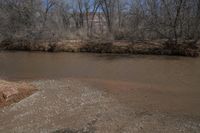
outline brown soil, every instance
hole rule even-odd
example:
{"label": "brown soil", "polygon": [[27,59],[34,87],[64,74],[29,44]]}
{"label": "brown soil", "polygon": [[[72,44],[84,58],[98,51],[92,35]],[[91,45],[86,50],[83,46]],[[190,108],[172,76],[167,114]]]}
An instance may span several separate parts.
{"label": "brown soil", "polygon": [[26,97],[30,96],[32,94],[36,91],[36,88],[34,86],[24,83],[19,83],[9,82],[1,80],[0,81],[0,107],[11,105],[13,103],[14,103],[18,102]]}

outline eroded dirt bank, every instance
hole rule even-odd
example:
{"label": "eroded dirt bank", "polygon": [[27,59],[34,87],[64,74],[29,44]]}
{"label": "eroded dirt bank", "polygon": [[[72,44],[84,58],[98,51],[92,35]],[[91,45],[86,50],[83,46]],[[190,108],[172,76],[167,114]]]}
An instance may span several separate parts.
{"label": "eroded dirt bank", "polygon": [[0,108],[4,106],[7,106],[14,103],[18,102],[24,98],[29,96],[35,92],[36,90],[37,89],[33,86],[25,83],[20,83],[10,82],[2,80],[0,80]]}
{"label": "eroded dirt bank", "polygon": [[36,93],[21,101],[8,107],[2,108],[0,110],[0,132],[39,132],[84,133],[122,133],[120,132],[129,133],[136,132],[145,133],[143,132],[153,133],[164,132],[169,133],[186,132],[184,133],[193,132],[200,132],[200,106],[199,92],[186,92],[190,90],[180,93],[180,90],[176,90],[151,86],[141,85],[128,82],[109,81],[85,79],[64,79],[62,80],[47,80],[31,81],[31,84],[40,89]]}
{"label": "eroded dirt bank", "polygon": [[166,40],[144,41],[134,42],[126,41],[120,40],[122,41],[117,41],[95,40],[67,40],[53,41],[47,42],[49,41],[44,41],[30,42],[29,40],[23,39],[7,39],[0,42],[0,49],[9,50],[16,50],[31,51],[35,51],[56,52],[79,52],[98,53],[102,53],[123,54],[134,54],[155,55],[171,55],[184,56],[195,57],[199,56],[199,47],[198,49],[199,44],[193,44],[192,41],[184,42],[180,42],[176,45],[166,41]]}

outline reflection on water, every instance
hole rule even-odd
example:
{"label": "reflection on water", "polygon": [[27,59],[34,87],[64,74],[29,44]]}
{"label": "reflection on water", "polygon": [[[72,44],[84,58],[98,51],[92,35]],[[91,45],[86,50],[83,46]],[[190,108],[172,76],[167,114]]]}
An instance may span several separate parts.
{"label": "reflection on water", "polygon": [[200,58],[175,57],[165,56],[134,56],[122,55],[124,56],[112,55],[91,54],[73,53],[46,53],[36,52],[32,53],[26,52],[0,52],[0,78],[11,80],[26,80],[30,79],[53,78],[51,79],[60,78],[66,78],[70,77],[75,78],[88,78],[116,80],[126,81],[133,82],[149,84],[153,84],[166,86],[180,88],[186,88],[199,89],[200,85]]}

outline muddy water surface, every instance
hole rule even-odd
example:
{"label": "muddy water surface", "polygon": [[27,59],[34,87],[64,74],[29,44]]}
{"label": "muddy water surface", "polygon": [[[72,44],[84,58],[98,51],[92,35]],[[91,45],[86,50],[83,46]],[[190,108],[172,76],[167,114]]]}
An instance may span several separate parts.
{"label": "muddy water surface", "polygon": [[165,56],[130,56],[126,55],[122,56],[112,55],[65,53],[61,53],[21,52],[0,52],[0,78],[10,80],[30,80],[51,79],[55,79],[57,80],[65,78],[73,78],[80,79],[84,82],[88,82],[93,85],[106,91],[116,97],[120,103],[133,108],[142,108],[147,110],[178,113],[185,114],[200,115],[200,58],[175,57]]}
{"label": "muddy water surface", "polygon": [[51,78],[53,79],[60,78],[66,78],[70,77],[75,78],[91,78],[107,80],[119,80],[124,81],[144,83],[151,84],[163,85],[171,87],[182,87],[187,88],[196,89],[200,87],[200,58],[171,57],[163,56],[160,57],[156,56],[126,56],[108,55],[90,54],[56,53],[43,53],[37,52],[33,53],[25,52],[0,52],[0,77],[6,79],[11,80],[15,80]]}

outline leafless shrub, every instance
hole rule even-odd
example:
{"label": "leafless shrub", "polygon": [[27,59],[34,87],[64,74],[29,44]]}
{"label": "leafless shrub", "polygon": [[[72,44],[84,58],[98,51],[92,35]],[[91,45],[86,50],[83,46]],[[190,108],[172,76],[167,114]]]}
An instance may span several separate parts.
{"label": "leafless shrub", "polygon": [[113,40],[113,39],[120,40],[128,40],[132,41],[143,40],[167,39],[171,47],[174,47],[181,42],[188,40],[193,40],[193,46],[200,39],[200,0],[156,0],[82,0],[19,0],[21,1],[13,0],[0,0],[0,39],[2,40],[7,39],[24,38],[24,40],[30,40],[32,43],[40,40],[45,40],[49,42],[64,39],[78,39],[87,40],[91,38]]}

